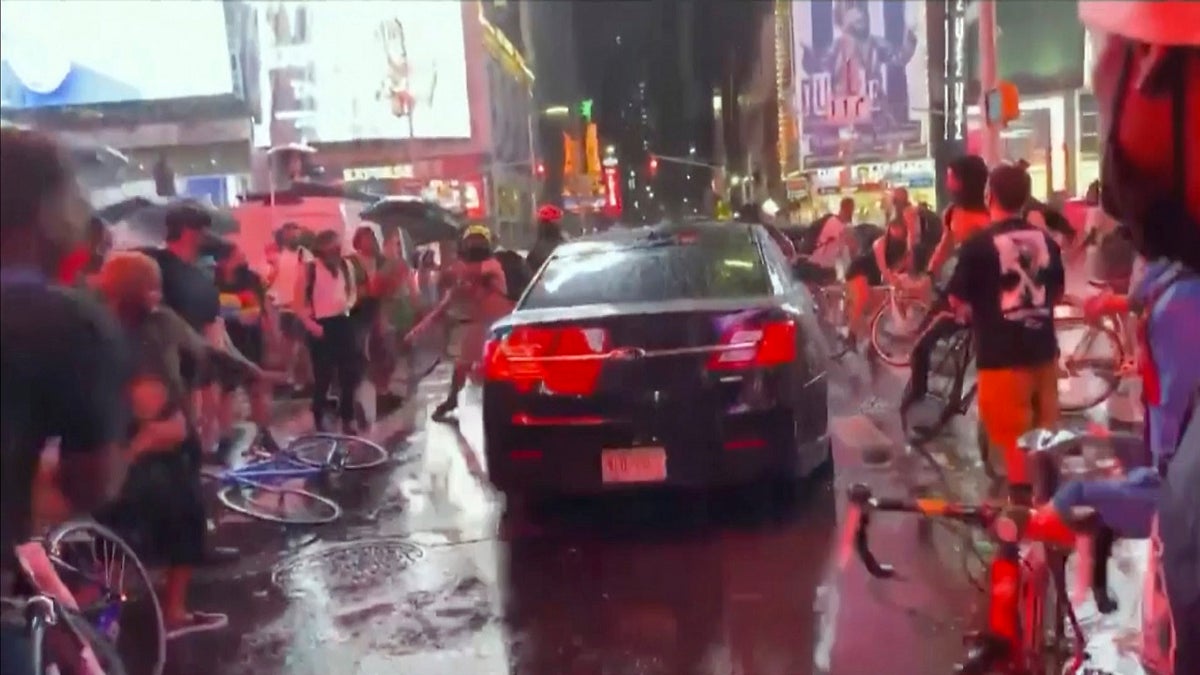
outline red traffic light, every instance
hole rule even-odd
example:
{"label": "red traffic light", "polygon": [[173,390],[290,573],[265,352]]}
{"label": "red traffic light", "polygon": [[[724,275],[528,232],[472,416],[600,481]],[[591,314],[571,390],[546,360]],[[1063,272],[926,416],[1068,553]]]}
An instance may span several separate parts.
{"label": "red traffic light", "polygon": [[546,174],[546,168],[544,163],[538,162],[535,167],[536,175],[540,178],[544,178]]}
{"label": "red traffic light", "polygon": [[658,161],[657,156],[651,155],[649,161],[649,171],[653,174],[657,172],[658,166]]}

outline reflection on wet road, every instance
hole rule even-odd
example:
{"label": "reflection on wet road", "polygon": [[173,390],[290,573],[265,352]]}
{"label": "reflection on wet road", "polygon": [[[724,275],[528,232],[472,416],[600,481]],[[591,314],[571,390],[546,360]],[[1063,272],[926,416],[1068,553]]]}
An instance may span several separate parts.
{"label": "reflection on wet road", "polygon": [[[328,489],[347,509],[343,521],[323,529],[290,531],[225,517],[216,538],[242,546],[243,558],[235,567],[204,570],[196,591],[197,608],[228,611],[231,622],[227,631],[189,636],[168,645],[171,675],[318,674],[723,675],[869,674],[926,675],[951,671],[980,598],[968,577],[982,577],[979,561],[964,554],[962,536],[939,527],[925,529],[909,518],[879,519],[874,539],[877,552],[898,567],[902,578],[891,582],[871,581],[854,559],[842,566],[845,486],[861,480],[881,493],[934,482],[933,474],[901,449],[894,408],[859,415],[853,386],[837,382],[834,391],[836,474],[833,480],[812,480],[795,500],[772,501],[748,489],[720,494],[652,493],[552,503],[536,514],[507,513],[487,486],[477,404],[463,406],[457,427],[426,422],[430,402],[442,391],[447,375],[439,369],[422,386],[422,400],[410,412],[412,430],[398,446],[401,461],[370,476],[352,475]],[[962,488],[979,476],[971,422],[941,453]],[[898,399],[899,378],[890,373],[873,390],[886,401]],[[864,464],[863,454],[880,446],[893,452],[883,466]]]}
{"label": "reflection on wet road", "polygon": [[[968,590],[954,538],[935,532],[933,543],[922,539],[914,521],[879,522],[878,548],[903,570],[904,579],[885,585],[869,580],[854,562],[838,570],[839,517],[844,514],[844,486],[860,480],[900,490],[894,466],[876,470],[862,465],[862,444],[890,443],[877,424],[858,414],[838,420],[835,480],[810,480],[796,499],[779,502],[746,489],[719,494],[651,493],[551,503],[536,513],[502,513],[501,501],[487,487],[477,406],[464,406],[458,427],[426,423],[428,403],[417,403],[412,432],[402,441],[397,465],[370,476],[350,475],[328,489],[347,509],[343,521],[323,529],[290,531],[221,514],[216,539],[241,546],[244,558],[233,567],[204,570],[196,588],[196,607],[228,611],[231,622],[227,631],[189,636],[170,644],[170,674],[317,673],[679,674],[930,673],[948,669],[960,650],[960,637],[976,595]],[[422,387],[427,399],[444,386],[445,373],[435,372]],[[895,381],[881,392],[894,400]]]}

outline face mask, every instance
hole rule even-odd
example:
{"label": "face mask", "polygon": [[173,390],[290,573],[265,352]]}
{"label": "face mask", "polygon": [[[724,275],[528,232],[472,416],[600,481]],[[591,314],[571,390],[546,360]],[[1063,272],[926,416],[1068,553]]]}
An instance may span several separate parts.
{"label": "face mask", "polygon": [[1200,253],[1196,250],[1200,243],[1200,225],[1188,213],[1186,194],[1187,168],[1184,145],[1185,111],[1185,86],[1181,78],[1169,94],[1173,101],[1174,174],[1172,188],[1168,194],[1163,194],[1160,180],[1139,171],[1128,158],[1118,141],[1134,59],[1134,47],[1128,45],[1119,77],[1101,165],[1101,204],[1104,211],[1118,221],[1128,226],[1137,250],[1147,258],[1168,257],[1176,260],[1181,252],[1192,257],[1181,261],[1195,269],[1200,268]]}
{"label": "face mask", "polygon": [[467,248],[463,251],[463,259],[469,262],[481,262],[491,257],[491,252],[489,248],[472,246]]}

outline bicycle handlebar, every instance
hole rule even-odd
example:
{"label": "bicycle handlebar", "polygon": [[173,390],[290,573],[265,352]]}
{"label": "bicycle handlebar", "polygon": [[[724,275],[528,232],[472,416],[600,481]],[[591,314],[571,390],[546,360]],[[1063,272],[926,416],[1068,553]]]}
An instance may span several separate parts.
{"label": "bicycle handlebar", "polygon": [[[910,513],[954,520],[974,527],[989,528],[1007,508],[1031,509],[1031,506],[1015,504],[1009,507],[997,505],[961,505],[934,498],[901,499],[875,497],[869,487],[863,484],[854,484],[848,490],[848,500],[857,508],[857,521],[854,527],[853,544],[855,552],[870,575],[880,579],[894,578],[897,570],[891,565],[881,562],[870,548],[869,531],[872,512],[879,511]],[[1108,591],[1107,574],[1108,564],[1116,534],[1093,513],[1090,517],[1067,523],[1074,529],[1090,532],[1093,536],[1093,551],[1090,573],[1090,584],[1099,609],[1104,613],[1110,613],[1116,605]],[[1045,536],[1033,526],[1024,530],[1020,537],[1026,541],[1044,541]]]}
{"label": "bicycle handlebar", "polygon": [[913,513],[925,516],[946,518],[981,527],[987,527],[993,521],[995,509],[988,506],[966,506],[952,503],[939,499],[925,498],[911,499],[879,498],[874,496],[869,487],[863,484],[855,484],[848,489],[848,500],[858,508],[858,521],[855,527],[854,538],[854,550],[870,574],[875,577],[884,579],[895,577],[895,567],[880,562],[870,549],[869,532],[871,512],[878,511]]}

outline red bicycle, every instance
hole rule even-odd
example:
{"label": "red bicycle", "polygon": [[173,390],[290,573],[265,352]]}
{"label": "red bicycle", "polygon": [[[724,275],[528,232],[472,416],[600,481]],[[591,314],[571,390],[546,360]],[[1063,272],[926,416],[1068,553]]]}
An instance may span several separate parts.
{"label": "red bicycle", "polygon": [[[854,530],[854,549],[870,575],[884,580],[897,576],[894,567],[881,563],[869,547],[869,525],[876,512],[901,512],[948,519],[986,530],[998,548],[990,563],[986,630],[967,636],[968,656],[954,671],[959,675],[986,675],[993,672],[1009,675],[1058,675],[1075,672],[1086,662],[1085,639],[1066,592],[1065,561],[1075,542],[1074,532],[1091,533],[1094,545],[1089,581],[1099,609],[1106,614],[1116,608],[1108,589],[1107,567],[1115,534],[1092,513],[1071,519],[1065,531],[1061,520],[1034,506],[1047,502],[1057,488],[1060,456],[1079,447],[1082,436],[1069,432],[1042,432],[1044,436],[1028,454],[1035,479],[1032,493],[1016,496],[1006,503],[971,505],[936,499],[899,499],[875,497],[867,486],[858,483],[849,489],[850,525]],[[1074,638],[1065,650],[1065,625],[1069,622]]]}

